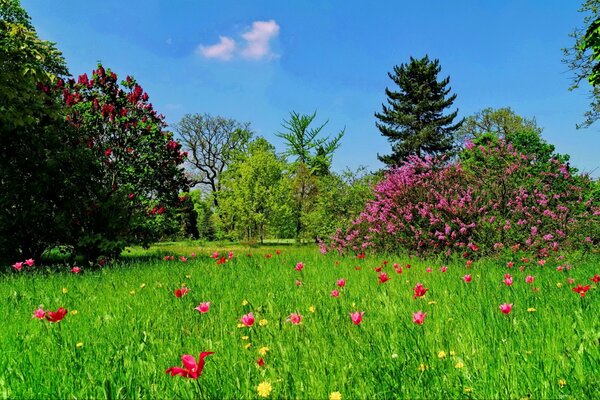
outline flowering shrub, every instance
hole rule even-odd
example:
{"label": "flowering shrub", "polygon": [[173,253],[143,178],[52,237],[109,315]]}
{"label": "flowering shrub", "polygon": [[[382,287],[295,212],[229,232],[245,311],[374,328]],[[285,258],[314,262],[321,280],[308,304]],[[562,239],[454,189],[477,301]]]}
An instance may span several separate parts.
{"label": "flowering shrub", "polygon": [[344,231],[338,229],[331,241],[331,247],[341,251],[349,250],[360,253],[369,248],[376,250],[396,250],[399,246],[416,253],[458,253],[469,257],[506,250],[535,252],[541,258],[564,247],[572,248],[597,246],[600,239],[598,229],[600,222],[600,199],[593,195],[594,182],[585,176],[575,175],[560,158],[540,156],[541,152],[526,154],[505,140],[483,135],[477,143],[468,143],[458,162],[448,163],[441,159],[411,157],[405,164],[387,173],[386,178],[374,188],[375,199],[369,202],[358,218]]}

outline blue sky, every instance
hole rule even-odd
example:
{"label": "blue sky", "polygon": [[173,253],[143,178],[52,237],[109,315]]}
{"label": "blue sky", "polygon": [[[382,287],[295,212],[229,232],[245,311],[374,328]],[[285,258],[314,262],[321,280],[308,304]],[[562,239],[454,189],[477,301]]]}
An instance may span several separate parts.
{"label": "blue sky", "polygon": [[270,140],[283,152],[283,143],[274,135],[292,110],[302,113],[317,111],[317,122],[330,121],[325,132],[333,134],[345,127],[346,133],[333,161],[335,170],[363,165],[371,169],[381,168],[376,154],[389,154],[390,146],[375,127],[374,114],[385,100],[384,89],[392,83],[386,75],[394,66],[425,54],[440,60],[443,77],[449,75],[460,116],[468,116],[486,107],[510,107],[520,115],[536,118],[545,139],[556,146],[559,152],[571,154],[572,165],[600,177],[600,124],[585,130],[575,130],[575,124],[581,122],[589,103],[586,90],[567,91],[571,74],[561,61],[563,48],[572,44],[568,34],[583,23],[578,1],[551,0],[453,1],[314,1],[140,0],[94,2],[67,0],[57,1],[21,0],[41,38],[56,42],[64,54],[73,76],[92,71],[98,60],[121,76],[132,74],[147,91],[156,109],[165,115],[168,123],[176,123],[185,113],[206,113],[225,116],[251,123],[254,131]]}

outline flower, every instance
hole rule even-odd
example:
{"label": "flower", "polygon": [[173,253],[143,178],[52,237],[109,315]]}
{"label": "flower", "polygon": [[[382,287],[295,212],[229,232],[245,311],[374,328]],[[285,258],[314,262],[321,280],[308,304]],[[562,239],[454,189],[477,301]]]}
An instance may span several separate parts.
{"label": "flower", "polygon": [[261,367],[264,367],[265,365],[265,363],[262,357],[261,357],[257,360],[257,364]]}
{"label": "flower", "polygon": [[248,301],[245,299],[244,299],[241,304],[243,305],[241,306],[244,306],[248,305]]}
{"label": "flower", "polygon": [[463,282],[467,282],[467,283],[472,281],[472,276],[469,274],[465,275],[464,275],[462,279],[465,281]]}
{"label": "flower", "polygon": [[85,345],[84,344],[83,342],[79,342],[77,343],[76,344],[76,348],[81,348]]}
{"label": "flower", "polygon": [[265,398],[269,396],[272,390],[272,386],[269,382],[263,381],[257,387],[257,392],[259,396]]}
{"label": "flower", "polygon": [[591,279],[590,277],[590,280],[597,284],[600,282],[600,276],[599,274],[595,274]]}
{"label": "flower", "polygon": [[350,313],[350,316],[352,321],[355,325],[359,325],[362,321],[364,313],[364,310],[363,312],[359,312],[357,311],[353,313]]}
{"label": "flower", "polygon": [[429,313],[423,313],[420,309],[417,313],[413,313],[413,323],[417,324],[418,325],[422,325],[426,316]]}
{"label": "flower", "polygon": [[365,258],[365,254],[363,253],[361,253],[357,255],[358,260],[359,259],[363,259]]}
{"label": "flower", "polygon": [[210,302],[202,302],[204,303],[200,303],[195,309],[201,313],[206,313],[209,311],[210,307]]}
{"label": "flower", "polygon": [[315,313],[315,306],[310,306],[308,310],[310,311],[308,312]]}
{"label": "flower", "polygon": [[505,277],[504,282],[507,286],[511,286],[513,283],[513,277],[509,274],[505,274]]}
{"label": "flower", "polygon": [[77,274],[81,272],[81,271],[80,267],[76,266],[74,266],[71,270],[71,272]]}
{"label": "flower", "polygon": [[426,268],[426,272],[429,273],[433,272],[432,271],[432,269],[433,268],[430,267]]}
{"label": "flower", "polygon": [[59,322],[64,318],[67,313],[67,310],[61,307],[56,311],[55,312],[51,311],[47,311],[45,317],[48,321],[53,323],[58,322]]}
{"label": "flower", "polygon": [[233,251],[230,251],[228,254],[228,259],[230,260],[234,258],[234,254]]}
{"label": "flower", "polygon": [[391,279],[387,274],[388,273],[383,272],[379,274],[379,284],[385,283],[387,281]]}
{"label": "flower", "polygon": [[184,297],[183,296],[188,294],[189,290],[187,287],[183,287],[178,289],[177,288],[174,292],[174,295],[178,298]]}
{"label": "flower", "polygon": [[464,365],[463,363],[459,361],[459,362],[456,363],[455,366],[456,369],[461,369],[465,366]]}
{"label": "flower", "polygon": [[227,261],[227,259],[223,256],[216,260],[216,264],[218,265],[222,265],[226,263]]}
{"label": "flower", "polygon": [[187,262],[187,258],[184,256],[180,256],[180,261],[183,262]]}
{"label": "flower", "polygon": [[269,254],[265,254],[265,258],[271,258],[272,256],[272,254],[268,253]]}
{"label": "flower", "polygon": [[259,326],[266,326],[268,323],[269,322],[265,319],[261,319],[260,321],[259,319]]}
{"label": "flower", "polygon": [[419,371],[422,372],[423,372],[428,368],[427,365],[423,364],[420,364],[418,368]]}
{"label": "flower", "polygon": [[302,271],[303,267],[304,269],[304,264],[302,262],[298,262],[295,267],[295,270],[298,271]]}
{"label": "flower", "polygon": [[438,357],[440,360],[445,358],[446,356],[446,352],[444,351],[439,351],[438,353]]}
{"label": "flower", "polygon": [[302,281],[300,280],[296,280],[295,282],[296,286],[300,286],[302,285]]}
{"label": "flower", "polygon": [[534,308],[531,307],[526,310],[529,312],[534,312],[538,311]]}
{"label": "flower", "polygon": [[25,260],[25,264],[30,267],[34,265],[35,262],[34,259],[30,259],[32,258]]}
{"label": "flower", "polygon": [[503,303],[505,304],[500,305],[499,307],[503,314],[509,314],[512,310],[512,308],[513,304]]}
{"label": "flower", "polygon": [[198,359],[198,363],[193,356],[186,354],[182,356],[182,361],[184,368],[178,367],[171,367],[166,370],[166,373],[172,376],[176,376],[177,375],[193,379],[197,379],[202,373],[205,363],[204,358],[215,353],[213,352],[201,352]]}
{"label": "flower", "polygon": [[417,297],[421,297],[424,296],[429,289],[425,288],[424,288],[423,284],[419,283],[417,283],[414,288],[414,290],[413,288],[414,294],[413,298],[416,299]]}
{"label": "flower", "polygon": [[526,283],[530,284],[534,282],[535,277],[530,275],[528,275],[525,279]]}
{"label": "flower", "polygon": [[569,277],[567,280],[568,284],[573,284],[575,282],[574,278]]}
{"label": "flower", "polygon": [[337,286],[341,288],[345,286],[346,282],[345,279],[339,279],[337,282]]}
{"label": "flower", "polygon": [[562,389],[567,384],[566,380],[562,379],[561,378],[558,382],[559,385]]}
{"label": "flower", "polygon": [[65,294],[67,294],[68,293],[68,289],[65,287],[62,288],[62,293]]}
{"label": "flower", "polygon": [[286,321],[287,322],[291,322],[291,323],[296,325],[300,324],[302,320],[302,316],[300,314],[296,313],[291,313],[289,317]]}
{"label": "flower", "polygon": [[255,318],[252,312],[242,316],[240,320],[246,327],[249,327],[253,325],[255,321]]}
{"label": "flower", "polygon": [[590,285],[583,286],[580,284],[572,289],[573,292],[578,293],[582,296],[580,297],[584,297],[587,291],[590,290]]}
{"label": "flower", "polygon": [[337,290],[332,290],[331,292],[331,296],[336,298],[339,297],[339,291]]}
{"label": "flower", "polygon": [[46,313],[41,307],[36,310],[35,310],[33,315],[32,318],[44,319],[46,315]]}
{"label": "flower", "polygon": [[16,262],[11,266],[14,268],[18,271],[20,271],[21,270],[23,266],[23,262]]}
{"label": "flower", "polygon": [[215,259],[218,259],[219,257],[219,252],[217,251],[215,251],[212,255],[211,257]]}
{"label": "flower", "polygon": [[332,392],[329,396],[329,400],[341,400],[342,398],[342,397],[341,393],[336,391],[337,392]]}
{"label": "flower", "polygon": [[248,344],[244,345],[244,349],[246,349],[246,350],[250,348],[252,345],[251,343],[246,343]]}
{"label": "flower", "polygon": [[440,269],[441,272],[443,273],[447,272],[447,266],[442,266]]}
{"label": "flower", "polygon": [[258,354],[262,356],[264,356],[268,353],[269,349],[268,347],[264,346],[258,349]]}

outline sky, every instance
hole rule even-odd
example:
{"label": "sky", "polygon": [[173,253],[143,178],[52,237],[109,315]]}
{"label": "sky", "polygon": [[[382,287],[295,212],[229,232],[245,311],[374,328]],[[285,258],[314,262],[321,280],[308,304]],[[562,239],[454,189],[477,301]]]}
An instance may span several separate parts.
{"label": "sky", "polygon": [[249,122],[256,135],[264,136],[283,153],[284,143],[274,134],[283,130],[282,123],[293,111],[305,114],[318,113],[314,123],[329,121],[323,132],[331,136],[345,128],[342,144],[335,154],[333,164],[335,171],[364,166],[373,171],[382,167],[376,154],[389,154],[392,148],[376,127],[374,113],[381,111],[385,88],[395,89],[387,74],[394,66],[425,55],[439,59],[442,68],[440,78],[450,77],[450,85],[457,98],[451,111],[458,108],[460,117],[469,116],[484,108],[511,107],[518,115],[536,119],[545,139],[556,146],[557,152],[571,155],[571,165],[600,178],[600,122],[587,129],[576,129],[589,105],[588,90],[568,91],[573,74],[562,61],[562,48],[573,45],[569,33],[583,24],[578,0],[514,0],[342,1],[144,0],[62,1],[21,0],[41,38],[55,42],[64,55],[72,75],[88,74],[101,62],[122,77],[133,75],[147,92],[156,110],[166,116],[167,124],[177,123],[184,114],[207,113]]}

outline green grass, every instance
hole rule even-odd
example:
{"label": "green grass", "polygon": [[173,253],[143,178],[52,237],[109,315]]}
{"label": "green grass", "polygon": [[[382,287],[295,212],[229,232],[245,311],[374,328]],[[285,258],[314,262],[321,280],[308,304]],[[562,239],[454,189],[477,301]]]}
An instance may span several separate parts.
{"label": "green grass", "polygon": [[[345,398],[600,398],[600,292],[589,278],[600,271],[598,257],[576,262],[572,271],[556,272],[556,263],[508,270],[501,261],[478,261],[468,271],[463,262],[450,263],[446,273],[440,272],[440,264],[390,255],[385,270],[393,279],[380,285],[374,268],[387,258],[372,256],[362,260],[320,254],[316,248],[285,245],[251,248],[229,245],[198,246],[193,243],[173,243],[156,246],[147,251],[132,249],[119,264],[80,274],[21,271],[0,276],[0,398],[257,398],[256,386],[266,380],[274,387],[270,397],[324,399],[337,390]],[[182,354],[198,355],[202,351],[214,351],[198,381],[164,374],[167,367],[180,366]],[[67,308],[70,313],[58,324],[32,318],[33,311],[41,305],[46,309]],[[215,250],[235,252],[235,259],[219,266],[209,255]],[[253,311],[257,322],[253,328],[237,328],[241,315]],[[194,250],[198,256],[185,262],[161,260],[164,254],[189,255]],[[412,289],[418,281],[430,289],[424,298],[414,299]],[[338,299],[329,296],[339,278],[348,280]],[[366,311],[361,325],[353,325],[348,314],[353,310]],[[428,314],[422,327],[412,323],[412,314],[420,309]],[[593,286],[583,299],[571,289],[577,283]],[[293,311],[303,315],[302,325],[295,326],[285,321]],[[268,346],[264,369],[257,365],[259,347]],[[210,313],[201,314],[193,309],[202,301],[211,301]],[[190,293],[179,300],[172,293],[185,283]],[[390,265],[394,262],[413,265],[398,275]],[[512,314],[504,315],[499,310],[500,303],[514,303]],[[515,277],[512,288],[502,282],[507,271]],[[306,264],[302,273],[293,269],[299,260]],[[525,275],[535,275],[534,285],[525,284]],[[467,284],[460,278],[469,272],[474,280]],[[268,320],[267,326],[257,326],[260,318]]]}

